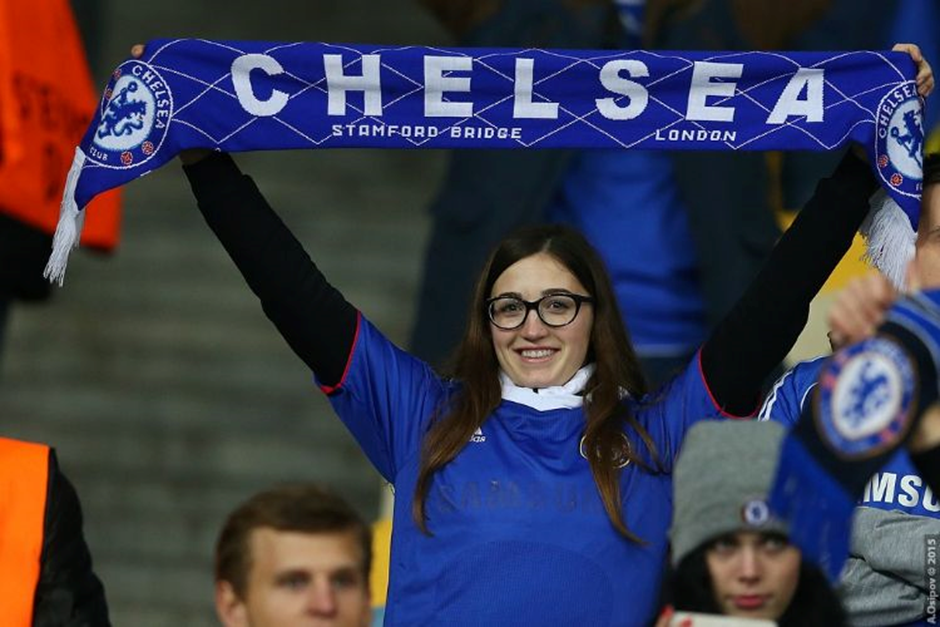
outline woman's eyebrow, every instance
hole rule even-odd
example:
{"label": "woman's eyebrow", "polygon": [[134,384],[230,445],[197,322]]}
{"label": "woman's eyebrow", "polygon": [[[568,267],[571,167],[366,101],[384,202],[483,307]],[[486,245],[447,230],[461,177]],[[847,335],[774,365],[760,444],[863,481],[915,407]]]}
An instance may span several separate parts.
{"label": "woman's eyebrow", "polygon": [[[567,295],[576,294],[576,292],[570,289],[557,287],[543,289],[540,296],[563,294]],[[525,299],[521,293],[517,292],[503,292],[493,296],[490,298],[512,297],[524,301]]]}

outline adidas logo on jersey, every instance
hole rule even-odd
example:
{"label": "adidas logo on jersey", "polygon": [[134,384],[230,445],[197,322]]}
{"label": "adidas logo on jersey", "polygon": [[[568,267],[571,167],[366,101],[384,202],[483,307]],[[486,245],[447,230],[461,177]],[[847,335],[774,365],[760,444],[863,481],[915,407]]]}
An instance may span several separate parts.
{"label": "adidas logo on jersey", "polygon": [[481,428],[479,426],[473,434],[470,439],[471,442],[476,443],[482,443],[486,441],[486,436],[482,432]]}

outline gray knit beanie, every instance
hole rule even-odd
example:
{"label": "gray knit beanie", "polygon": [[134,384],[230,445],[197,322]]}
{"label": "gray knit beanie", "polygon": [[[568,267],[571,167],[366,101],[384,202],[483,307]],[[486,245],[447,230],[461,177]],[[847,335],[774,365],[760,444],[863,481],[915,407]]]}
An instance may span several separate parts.
{"label": "gray knit beanie", "polygon": [[678,565],[684,557],[704,543],[721,535],[741,530],[787,532],[786,525],[768,515],[767,496],[776,468],[779,451],[785,431],[779,423],[770,422],[724,420],[699,422],[690,429],[685,438],[674,471],[674,512],[671,534],[673,564]]}

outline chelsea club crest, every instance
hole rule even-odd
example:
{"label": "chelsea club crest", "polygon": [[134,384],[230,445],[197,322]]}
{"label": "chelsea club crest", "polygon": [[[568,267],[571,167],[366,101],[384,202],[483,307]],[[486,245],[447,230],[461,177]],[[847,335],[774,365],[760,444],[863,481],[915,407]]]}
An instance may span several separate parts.
{"label": "chelsea club crest", "polygon": [[758,528],[765,526],[771,519],[771,513],[768,503],[762,498],[754,498],[746,501],[741,509],[741,517],[742,521],[747,527]]}
{"label": "chelsea club crest", "polygon": [[896,345],[882,338],[874,337],[839,352],[825,364],[819,380],[817,427],[823,439],[834,452],[847,459],[861,459],[871,457],[896,444],[906,433],[910,425],[916,382],[915,374],[906,353]]}
{"label": "chelsea club crest", "polygon": [[922,107],[913,82],[908,82],[897,87],[883,97],[878,107],[876,117],[876,156],[879,175],[887,187],[905,196],[919,197],[922,190],[922,177],[924,133]]}
{"label": "chelsea club crest", "polygon": [[124,62],[114,71],[102,101],[99,125],[95,128],[87,158],[101,166],[122,169],[131,168],[147,161],[160,147],[167,133],[173,107],[172,95],[160,74],[148,64],[135,60]]}

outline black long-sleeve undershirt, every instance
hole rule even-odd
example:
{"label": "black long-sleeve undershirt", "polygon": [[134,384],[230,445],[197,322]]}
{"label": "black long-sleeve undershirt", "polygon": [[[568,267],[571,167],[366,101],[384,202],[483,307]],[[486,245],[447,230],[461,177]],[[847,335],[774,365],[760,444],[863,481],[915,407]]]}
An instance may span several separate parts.
{"label": "black long-sleeve undershirt", "polygon": [[357,312],[325,278],[290,231],[269,205],[250,177],[242,174],[227,154],[215,153],[197,163],[184,167],[204,218],[237,266],[251,289],[260,299],[263,309],[293,350],[310,368],[324,385],[331,386],[340,382],[355,337]]}
{"label": "black long-sleeve undershirt", "polygon": [[715,329],[702,347],[702,369],[713,396],[726,411],[735,415],[749,415],[757,408],[759,390],[764,380],[786,356],[806,324],[810,303],[851,245],[854,235],[869,210],[868,200],[877,188],[877,183],[868,165],[849,151],[831,177],[819,181],[812,197],[774,248],[768,260],[740,299]]}
{"label": "black long-sleeve undershirt", "polygon": [[[775,248],[768,262],[735,307],[709,337],[702,349],[702,367],[706,382],[719,405],[728,413],[744,415],[754,411],[762,382],[789,351],[806,322],[810,302],[852,242],[853,236],[868,210],[867,199],[877,186],[867,164],[848,154],[832,177],[821,181],[814,196]],[[328,282],[286,226],[273,211],[250,178],[242,174],[229,156],[217,153],[185,168],[203,216],[236,264],[268,316],[297,355],[315,372],[321,383],[330,387],[340,382],[356,334],[357,312]]]}

